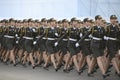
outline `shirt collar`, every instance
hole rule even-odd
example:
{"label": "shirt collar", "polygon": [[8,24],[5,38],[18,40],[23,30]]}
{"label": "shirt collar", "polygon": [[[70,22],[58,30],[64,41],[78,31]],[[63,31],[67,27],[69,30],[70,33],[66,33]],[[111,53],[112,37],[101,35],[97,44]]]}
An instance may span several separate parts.
{"label": "shirt collar", "polygon": [[51,29],[54,29],[54,27],[51,27]]}
{"label": "shirt collar", "polygon": [[101,26],[96,26],[99,28],[101,28]]}
{"label": "shirt collar", "polygon": [[87,26],[84,28],[88,29],[91,27]]}

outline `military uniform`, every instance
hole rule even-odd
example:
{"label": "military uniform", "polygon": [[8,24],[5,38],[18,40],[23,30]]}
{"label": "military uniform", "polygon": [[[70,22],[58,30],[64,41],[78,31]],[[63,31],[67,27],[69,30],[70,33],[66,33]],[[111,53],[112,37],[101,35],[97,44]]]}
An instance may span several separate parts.
{"label": "military uniform", "polygon": [[5,41],[5,45],[7,50],[12,50],[14,48],[15,40],[15,27],[13,26],[9,26],[6,31],[5,36],[4,34]]}
{"label": "military uniform", "polygon": [[[8,50],[12,50],[14,48],[15,42],[15,26],[11,25],[12,26],[6,26],[4,37],[5,41],[5,46],[7,47],[4,47]],[[12,18],[11,18],[5,23],[9,23],[14,22],[16,21]]]}
{"label": "military uniform", "polygon": [[103,55],[104,53],[104,40],[103,42],[105,34],[105,29],[104,28],[99,26],[98,28],[98,26],[94,26],[92,29],[91,33],[92,33],[91,47],[92,52],[94,56],[94,57],[98,57]]}
{"label": "military uniform", "polygon": [[72,28],[74,27],[70,28],[68,33],[69,33],[68,37],[69,35],[68,48],[68,49],[71,54],[72,55],[76,55],[79,51],[78,47],[77,49],[75,45],[75,44],[78,40],[79,39],[79,35],[78,32],[79,32],[78,28]]}
{"label": "military uniform", "polygon": [[[38,35],[39,35],[39,37],[41,37],[41,39],[38,40],[39,50],[41,53],[43,52],[46,51],[46,41],[47,41],[47,26],[43,25],[41,27],[38,28]],[[46,18],[41,19],[41,22],[47,22]],[[42,36],[42,37],[41,36]]]}
{"label": "military uniform", "polygon": [[[54,44],[56,41],[59,35],[58,32],[58,28],[56,27],[49,27],[47,30],[47,39],[46,43],[47,53],[50,54],[56,53],[58,50],[58,48],[54,46]],[[53,21],[57,21],[53,18],[52,18],[48,21],[52,22]]]}
{"label": "military uniform", "polygon": [[[68,40],[68,28],[67,27],[64,27],[60,28],[60,38],[61,36],[62,38],[63,39],[59,41],[59,45],[58,45],[60,50],[63,55],[65,55],[66,54],[68,50],[67,46]],[[68,23],[68,21],[64,19],[62,22],[63,22],[67,21]],[[65,36],[63,37],[62,36]]]}
{"label": "military uniform", "polygon": [[0,41],[1,47],[5,48],[3,47],[5,46],[4,43],[4,38],[5,30],[5,26],[0,26]]}
{"label": "military uniform", "polygon": [[38,51],[39,47],[38,43],[34,43],[36,41],[39,36],[38,32],[38,28],[37,27],[33,27],[32,29],[33,31],[33,51]]}
{"label": "military uniform", "polygon": [[20,37],[19,44],[24,51],[25,49],[25,44],[24,46],[25,42],[25,38],[22,38],[25,36],[26,32],[26,28],[24,27],[19,28],[21,29],[20,32]]}
{"label": "military uniform", "polygon": [[[120,49],[120,29],[119,27],[118,39],[118,45],[119,43],[118,47],[119,45],[119,51]],[[119,26],[120,28],[120,23]]]}
{"label": "military uniform", "polygon": [[107,46],[108,52],[110,56],[110,59],[114,57],[115,57],[116,52],[117,54],[118,49],[118,45],[119,45],[117,40],[119,35],[119,29],[117,25],[113,25],[111,23],[108,27],[107,25],[107,38],[108,36]]}
{"label": "military uniform", "polygon": [[48,54],[52,54],[56,52],[57,52],[57,47],[54,46],[54,44],[56,41],[57,36],[55,34],[57,33],[58,35],[56,28],[48,28],[47,41],[46,42],[47,52]]}
{"label": "military uniform", "polygon": [[[88,35],[81,44],[80,44],[83,55],[86,56],[91,54],[90,44],[91,40],[90,36]],[[82,36],[81,37],[83,36],[89,31],[90,27],[85,27],[80,30],[82,31],[80,31]]]}
{"label": "military uniform", "polygon": [[18,49],[22,49],[23,48],[22,45],[24,43],[21,43],[21,38],[22,40],[21,35],[21,28],[20,27],[16,27],[15,30],[15,48]]}
{"label": "military uniform", "polygon": [[33,50],[33,31],[31,27],[27,27],[26,29],[25,27],[25,34],[23,38],[25,39],[24,46],[25,51],[28,51],[26,52],[31,53]]}
{"label": "military uniform", "polygon": [[42,27],[38,28],[39,33],[38,31],[39,36],[43,36],[42,35],[44,36],[38,41],[39,46],[39,50],[42,54],[43,51],[46,51],[46,44],[47,36],[46,38],[47,30],[46,32],[47,28],[47,27]]}

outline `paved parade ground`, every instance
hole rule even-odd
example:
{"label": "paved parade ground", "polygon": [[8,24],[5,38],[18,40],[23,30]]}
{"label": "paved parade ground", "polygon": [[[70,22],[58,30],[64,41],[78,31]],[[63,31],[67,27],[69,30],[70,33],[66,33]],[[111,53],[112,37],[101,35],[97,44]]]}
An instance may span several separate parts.
{"label": "paved parade ground", "polygon": [[14,68],[12,64],[6,65],[5,65],[2,63],[0,63],[0,80],[120,80],[120,78],[117,76],[116,76],[114,71],[113,68],[109,69],[113,71],[111,72],[110,73],[110,77],[108,77],[105,79],[102,78],[101,73],[99,69],[96,71],[98,72],[93,75],[96,77],[88,77],[87,74],[87,70],[86,70],[80,75],[78,75],[75,69],[73,70],[69,73],[64,73],[62,70],[62,69],[57,72],[54,72],[56,71],[52,68],[54,67],[49,67],[49,71],[45,70],[41,67],[37,67],[34,69],[33,70],[31,66],[29,66],[26,68],[21,65],[18,65],[15,67]]}

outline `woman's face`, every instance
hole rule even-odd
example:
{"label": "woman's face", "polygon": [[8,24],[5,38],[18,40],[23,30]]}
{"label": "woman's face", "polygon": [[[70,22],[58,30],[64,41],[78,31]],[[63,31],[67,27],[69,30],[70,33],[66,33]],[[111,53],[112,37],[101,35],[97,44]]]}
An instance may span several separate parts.
{"label": "woman's face", "polygon": [[111,24],[116,24],[116,20],[118,19],[110,19]]}
{"label": "woman's face", "polygon": [[72,24],[72,26],[77,27],[77,23],[79,23],[77,21],[73,21]]}
{"label": "woman's face", "polygon": [[13,21],[10,22],[11,25],[15,25],[15,22]]}
{"label": "woman's face", "polygon": [[102,19],[97,19],[96,22],[97,25],[101,25],[102,23]]}
{"label": "woman's face", "polygon": [[45,21],[41,23],[44,27],[45,26],[47,25],[47,21]]}
{"label": "woman's face", "polygon": [[63,25],[65,27],[69,26],[68,25],[68,22],[64,22]]}
{"label": "woman's face", "polygon": [[54,21],[50,22],[50,25],[53,27],[57,26],[56,25],[56,23],[57,22]]}

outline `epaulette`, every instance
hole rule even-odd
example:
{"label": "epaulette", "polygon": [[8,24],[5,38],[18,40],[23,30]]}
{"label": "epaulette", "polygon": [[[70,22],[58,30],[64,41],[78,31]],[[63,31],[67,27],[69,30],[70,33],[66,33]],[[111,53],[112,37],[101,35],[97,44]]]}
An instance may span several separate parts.
{"label": "epaulette", "polygon": [[48,31],[49,27],[46,27],[44,31],[45,35],[46,38],[48,34]]}
{"label": "epaulette", "polygon": [[0,27],[0,32],[2,32],[2,27]]}
{"label": "epaulette", "polygon": [[93,35],[95,26],[91,27],[90,28],[88,31],[91,32],[92,36]]}
{"label": "epaulette", "polygon": [[110,31],[110,28],[111,24],[110,24],[106,26],[106,30],[108,33],[109,35]]}

